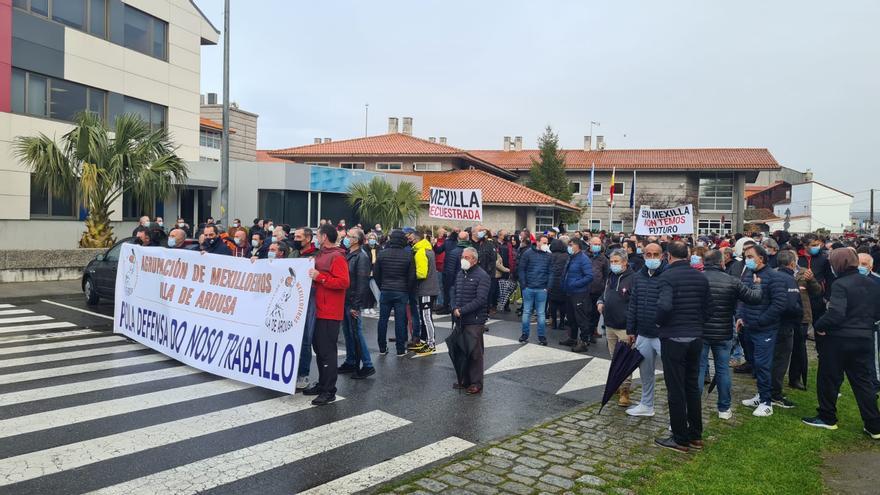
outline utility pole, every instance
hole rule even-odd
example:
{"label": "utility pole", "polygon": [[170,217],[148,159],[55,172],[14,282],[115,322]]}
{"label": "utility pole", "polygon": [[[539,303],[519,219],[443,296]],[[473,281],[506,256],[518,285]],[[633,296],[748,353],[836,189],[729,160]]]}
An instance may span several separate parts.
{"label": "utility pole", "polygon": [[874,210],[874,189],[870,189],[870,229],[873,231],[875,219]]}
{"label": "utility pole", "polygon": [[230,120],[229,116],[230,92],[229,72],[230,58],[230,40],[229,36],[230,24],[230,0],[225,0],[224,7],[223,55],[223,99],[222,118],[223,122],[221,160],[220,201],[220,221],[224,228],[228,228],[229,190],[229,136]]}
{"label": "utility pole", "polygon": [[367,137],[368,135],[368,125],[369,107],[369,103],[365,103],[365,132],[364,136]]}

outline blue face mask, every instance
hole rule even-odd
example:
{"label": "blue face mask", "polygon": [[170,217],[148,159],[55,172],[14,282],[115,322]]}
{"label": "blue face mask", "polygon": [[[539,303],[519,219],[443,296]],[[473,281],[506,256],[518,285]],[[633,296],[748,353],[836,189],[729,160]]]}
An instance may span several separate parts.
{"label": "blue face mask", "polygon": [[701,257],[696,255],[692,255],[690,258],[690,265],[692,266],[696,266],[702,263],[702,259]]}
{"label": "blue face mask", "polygon": [[814,247],[810,247],[809,251],[811,255],[813,255],[814,256],[819,254],[821,249],[820,247],[816,246]]}
{"label": "blue face mask", "polygon": [[351,242],[351,240],[347,237],[343,239],[342,243],[345,248],[350,248]]}
{"label": "blue face mask", "polygon": [[624,266],[617,264],[611,264],[610,267],[611,271],[615,274],[618,274],[623,272],[624,270]]}
{"label": "blue face mask", "polygon": [[377,240],[375,239],[369,239],[368,243],[369,243],[370,246],[376,246],[377,242]]}
{"label": "blue face mask", "polygon": [[176,238],[172,237],[169,237],[167,243],[168,247],[170,248],[174,248],[177,244]]}
{"label": "blue face mask", "polygon": [[268,259],[275,259],[276,257],[276,252],[272,251],[269,251],[267,254]]}
{"label": "blue face mask", "polygon": [[273,235],[272,237],[271,235],[271,241],[272,243],[276,243],[278,241],[277,237]]}
{"label": "blue face mask", "polygon": [[641,254],[643,253],[642,248],[637,248],[636,250],[636,254]]}
{"label": "blue face mask", "polygon": [[746,259],[745,262],[745,267],[748,269],[753,271],[756,270],[757,266],[756,260],[752,259]]}
{"label": "blue face mask", "polygon": [[864,276],[865,276],[869,275],[870,271],[869,271],[868,267],[863,266],[859,266],[858,269],[859,273]]}
{"label": "blue face mask", "polygon": [[661,264],[661,260],[659,259],[648,259],[646,260],[645,261],[645,266],[650,270],[655,270],[659,268]]}
{"label": "blue face mask", "polygon": [[573,249],[571,246],[568,246],[567,249],[568,254],[570,255],[574,254]]}
{"label": "blue face mask", "polygon": [[601,245],[591,245],[590,249],[593,254],[601,252]]}
{"label": "blue face mask", "polygon": [[481,239],[485,238],[486,234],[486,232],[484,231],[480,231],[477,233],[477,237],[480,239]]}

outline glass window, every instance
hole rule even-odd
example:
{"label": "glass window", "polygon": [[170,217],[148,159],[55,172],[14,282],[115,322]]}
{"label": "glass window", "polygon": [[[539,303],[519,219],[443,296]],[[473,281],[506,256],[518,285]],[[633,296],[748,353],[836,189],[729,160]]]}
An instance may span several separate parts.
{"label": "glass window", "polygon": [[13,6],[16,7],[23,9],[27,9],[27,0],[13,0]]}
{"label": "glass window", "polygon": [[596,182],[593,185],[593,192],[596,193],[601,193],[603,189],[602,187],[602,183]]}
{"label": "glass window", "polygon": [[69,121],[75,120],[75,116],[87,108],[87,88],[81,85],[62,80],[51,79],[50,100],[50,117],[55,119]]}
{"label": "glass window", "polygon": [[48,83],[47,78],[33,74],[28,74],[27,97],[27,113],[38,116],[47,116],[47,93]]}
{"label": "glass window", "polygon": [[536,232],[543,232],[552,228],[554,220],[554,212],[552,208],[536,208]]}
{"label": "glass window", "polygon": [[732,211],[734,187],[732,174],[717,173],[719,174],[701,174],[699,181],[699,207],[701,211],[705,211],[728,212]]}
{"label": "glass window", "polygon": [[602,228],[602,223],[601,219],[593,219],[591,223],[591,229],[590,227],[591,232],[596,232],[601,230]]}
{"label": "glass window", "polygon": [[376,170],[385,171],[398,171],[402,170],[402,163],[376,163]]}
{"label": "glass window", "polygon": [[106,37],[106,0],[90,0],[89,11],[89,32],[97,36],[104,38]]}
{"label": "glass window", "polygon": [[26,74],[24,71],[17,69],[12,69],[11,90],[11,106],[12,112],[19,113],[25,113],[26,107],[25,91],[26,81]]}
{"label": "glass window", "polygon": [[163,22],[153,19],[153,56],[161,59],[165,59],[166,35],[166,26]]}
{"label": "glass window", "polygon": [[222,140],[222,134],[217,132],[202,130],[200,133],[200,146],[210,148],[216,149],[220,149]]}
{"label": "glass window", "polygon": [[54,20],[79,30],[81,30],[85,27],[86,9],[84,0],[61,0],[63,1],[54,0],[52,7],[52,16]]}
{"label": "glass window", "polygon": [[40,217],[75,217],[77,212],[74,196],[73,194],[55,194],[46,189],[38,187],[34,179],[32,173],[30,185],[30,208],[31,216]]}
{"label": "glass window", "polygon": [[151,118],[150,122],[152,131],[153,130],[165,129],[166,119],[166,111],[165,107],[155,104],[151,104]]}
{"label": "glass window", "polygon": [[30,184],[30,211],[32,216],[49,216],[49,196],[48,191],[37,186],[32,176]]}
{"label": "glass window", "polygon": [[341,168],[345,169],[360,170],[364,170],[365,168],[365,164],[363,163],[341,163]]}
{"label": "glass window", "polygon": [[74,216],[74,202],[71,195],[62,195],[53,193],[51,196],[50,211],[51,216],[59,216],[70,217]]}
{"label": "glass window", "polygon": [[700,219],[698,222],[698,234],[711,234],[715,233],[724,235],[730,233],[732,228],[732,222],[728,220],[723,221],[715,219]]}
{"label": "glass window", "polygon": [[124,112],[135,114],[141,118],[144,122],[149,123],[151,116],[151,105],[145,101],[126,97],[124,104]]}
{"label": "glass window", "polygon": [[89,111],[97,115],[102,121],[106,122],[106,98],[107,94],[106,91],[90,88],[88,90],[88,107]]}
{"label": "glass window", "polygon": [[622,232],[623,230],[623,221],[612,221],[611,228],[613,232]]}
{"label": "glass window", "polygon": [[414,164],[414,171],[441,171],[442,167],[441,168],[441,163],[430,163],[418,162]]}
{"label": "glass window", "polygon": [[570,181],[570,187],[573,194],[580,194],[581,192],[581,183],[576,181],[572,181],[571,183]]}
{"label": "glass window", "polygon": [[44,16],[48,16],[49,10],[49,0],[31,0],[31,11]]}
{"label": "glass window", "polygon": [[105,261],[118,261],[121,250],[123,244],[118,244],[110,249],[107,253],[105,257]]}
{"label": "glass window", "polygon": [[617,195],[623,195],[625,190],[623,182],[615,182],[614,185],[614,194]]}

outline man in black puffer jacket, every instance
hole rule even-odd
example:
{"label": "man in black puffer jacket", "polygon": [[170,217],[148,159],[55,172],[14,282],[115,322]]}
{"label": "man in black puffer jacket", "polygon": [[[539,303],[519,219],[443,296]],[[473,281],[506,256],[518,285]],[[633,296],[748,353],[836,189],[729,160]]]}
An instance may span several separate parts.
{"label": "man in black puffer jacket", "polygon": [[703,347],[699,380],[701,391],[705,376],[708,372],[708,357],[711,349],[714,361],[715,378],[719,394],[717,404],[719,418],[726,420],[732,418],[731,405],[731,378],[728,364],[734,336],[734,315],[739,301],[752,304],[760,304],[762,293],[761,287],[759,283],[751,287],[746,285],[737,277],[727,274],[721,266],[723,255],[721,251],[713,250],[706,253],[704,257],[704,275],[709,283],[708,316],[703,331]]}
{"label": "man in black puffer jacket", "polygon": [[[552,329],[563,329],[565,325],[566,314],[567,310],[567,298],[563,284],[563,278],[569,258],[566,243],[559,239],[555,239],[550,244],[551,260],[550,287],[548,297],[549,303],[549,313]],[[573,346],[577,342],[573,339],[569,338],[560,342],[560,345]]]}
{"label": "man in black puffer jacket", "polygon": [[754,373],[757,380],[758,393],[753,398],[742,401],[743,405],[756,408],[752,415],[759,417],[766,417],[773,414],[772,403],[772,386],[771,374],[774,349],[780,323],[787,306],[787,290],[786,285],[780,274],[765,264],[769,256],[761,245],[754,245],[744,249],[746,273],[743,278],[747,286],[755,283],[748,280],[754,273],[758,278],[754,281],[760,281],[762,286],[762,298],[759,304],[740,303],[737,312],[737,325],[746,336],[745,342],[751,346]]}
{"label": "man in black puffer jacket", "polygon": [[702,424],[700,387],[698,383],[700,362],[703,347],[702,334],[708,311],[707,304],[709,288],[708,280],[702,273],[690,266],[688,245],[681,241],[672,241],[667,248],[669,266],[659,278],[659,293],[657,303],[656,318],[660,340],[665,383],[667,388],[670,422],[672,430],[672,437],[654,440],[659,446],[679,451],[687,451],[691,448],[702,449]]}
{"label": "man in black puffer jacket", "polygon": [[464,331],[476,344],[469,357],[468,369],[463,381],[455,383],[453,387],[457,389],[466,388],[467,394],[477,394],[482,392],[484,367],[483,356],[484,350],[483,333],[488,316],[487,307],[491,282],[489,276],[478,264],[478,251],[471,246],[463,249],[455,287],[456,293],[453,314]]}
{"label": "man in black puffer jacket", "polygon": [[387,245],[378,253],[376,263],[373,270],[373,277],[380,289],[380,316],[377,328],[380,354],[388,354],[386,338],[388,321],[393,308],[395,316],[395,341],[398,357],[406,354],[407,325],[406,308],[409,301],[409,294],[415,286],[415,263],[411,252],[405,249],[407,242],[405,235],[402,231],[396,229],[391,232]]}
{"label": "man in black puffer jacket", "polygon": [[640,373],[642,384],[642,392],[639,404],[626,410],[627,414],[633,416],[654,416],[655,363],[661,352],[661,347],[657,332],[656,315],[657,300],[659,293],[659,277],[666,267],[662,259],[662,247],[655,242],[647,244],[644,250],[645,267],[633,277],[632,292],[628,307],[626,328],[630,341],[635,343],[635,348],[644,356],[640,366]]}

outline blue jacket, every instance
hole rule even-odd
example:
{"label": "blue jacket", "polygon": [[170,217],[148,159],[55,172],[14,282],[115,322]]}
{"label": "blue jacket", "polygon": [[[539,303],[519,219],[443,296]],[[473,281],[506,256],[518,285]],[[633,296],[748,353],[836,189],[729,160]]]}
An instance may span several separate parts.
{"label": "blue jacket", "polygon": [[444,287],[452,287],[455,285],[458,272],[461,271],[460,261],[464,247],[456,245],[451,249],[447,246],[445,249],[446,255],[444,259],[443,272],[443,281]]}
{"label": "blue jacket", "polygon": [[550,273],[551,265],[551,256],[549,252],[540,251],[534,248],[530,248],[522,255],[518,269],[519,282],[523,288],[540,289],[549,289],[551,281]]}
{"label": "blue jacket", "polygon": [[[746,330],[758,332],[778,330],[788,303],[787,286],[781,274],[766,266],[754,273],[761,279],[762,294],[760,303],[754,304],[740,303],[737,312],[737,318],[742,319]],[[742,281],[750,287],[754,285],[751,270],[746,270]]]}
{"label": "blue jacket", "polygon": [[659,276],[667,269],[665,260],[658,269],[651,274],[646,266],[633,277],[632,287],[627,315],[627,334],[654,338],[658,338],[658,326],[656,320],[656,312],[659,293]]}
{"label": "blue jacket", "polygon": [[571,255],[563,276],[565,293],[570,295],[579,294],[585,294],[590,292],[591,284],[593,280],[593,271],[591,259],[582,252]]}

